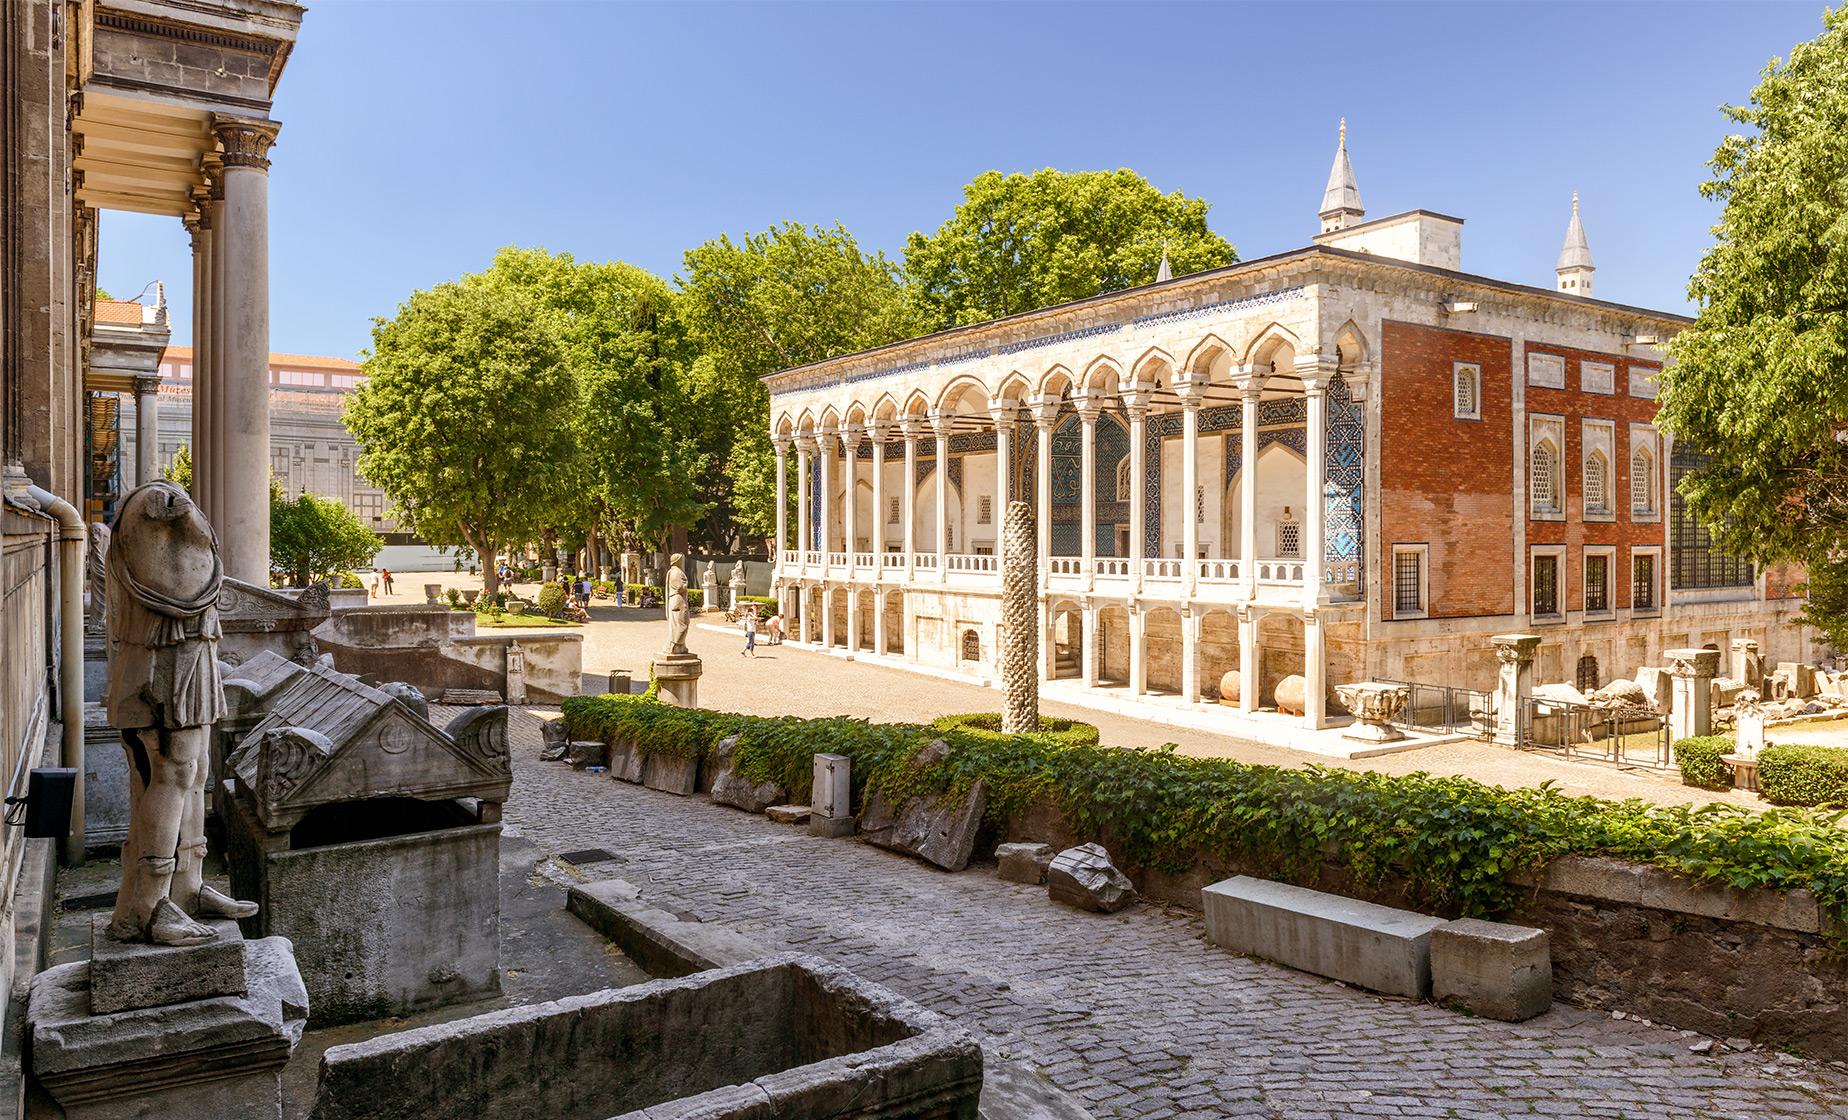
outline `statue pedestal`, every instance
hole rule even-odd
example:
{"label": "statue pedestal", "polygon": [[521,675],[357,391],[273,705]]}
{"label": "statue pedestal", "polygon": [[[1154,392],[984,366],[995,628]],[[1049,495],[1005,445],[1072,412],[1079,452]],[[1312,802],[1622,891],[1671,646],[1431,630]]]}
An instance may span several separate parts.
{"label": "statue pedestal", "polygon": [[33,980],[27,1013],[33,1075],[71,1120],[114,1120],[158,1116],[212,1117],[216,1120],[281,1120],[281,1070],[301,1038],[307,1015],[307,995],[288,940],[276,937],[244,942],[233,922],[209,922],[219,937],[203,945],[182,948],[113,942],[101,931],[107,917],[98,916],[91,960],[61,965],[42,972]]}
{"label": "statue pedestal", "polygon": [[661,654],[651,662],[651,670],[655,681],[659,688],[659,700],[674,706],[691,708],[698,707],[697,685],[703,670],[703,663],[697,655],[687,654]]}

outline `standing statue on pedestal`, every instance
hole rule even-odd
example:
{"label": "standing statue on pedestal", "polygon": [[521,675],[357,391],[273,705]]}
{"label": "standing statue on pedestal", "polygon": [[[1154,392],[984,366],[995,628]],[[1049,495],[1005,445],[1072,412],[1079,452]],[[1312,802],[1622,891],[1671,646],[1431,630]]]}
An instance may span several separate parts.
{"label": "standing statue on pedestal", "polygon": [[665,575],[665,614],[668,625],[668,641],[664,651],[667,656],[683,656],[688,653],[687,640],[689,625],[689,605],[687,591],[687,579],[682,566],[684,558],[682,554],[672,554]]}
{"label": "standing statue on pedestal", "polygon": [[105,565],[111,537],[109,526],[100,522],[94,522],[89,525],[88,534],[89,538],[86,556],[86,572],[89,595],[86,607],[86,629],[93,631],[103,626],[106,612],[105,588],[107,582]]}
{"label": "standing statue on pedestal", "polygon": [[121,854],[121,883],[109,932],[116,940],[187,946],[212,940],[213,932],[194,918],[245,918],[257,913],[256,905],[229,898],[203,883],[205,786],[208,775],[208,743],[212,725],[226,713],[216,654],[220,631],[216,602],[224,581],[219,546],[212,528],[181,487],[162,479],[138,486],[125,498],[116,519],[107,560],[108,719],[119,730],[129,758],[131,821]]}

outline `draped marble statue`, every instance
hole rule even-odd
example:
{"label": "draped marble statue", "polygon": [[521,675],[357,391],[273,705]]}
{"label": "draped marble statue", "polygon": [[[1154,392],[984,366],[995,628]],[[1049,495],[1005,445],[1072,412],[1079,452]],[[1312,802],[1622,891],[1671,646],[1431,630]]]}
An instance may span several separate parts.
{"label": "draped marble statue", "polygon": [[664,653],[669,656],[688,654],[687,640],[690,612],[687,590],[687,579],[683,569],[684,555],[675,553],[671,558],[665,576],[665,614],[668,625],[668,640]]}
{"label": "draped marble statue", "polygon": [[217,604],[224,578],[218,542],[210,525],[182,488],[164,479],[139,485],[120,504],[106,561],[108,674],[105,708],[129,755],[131,820],[121,856],[121,884],[109,933],[118,940],[183,946],[212,940],[211,930],[193,918],[244,918],[256,913],[256,905],[228,898],[203,882],[205,790],[211,725],[226,713],[216,653],[220,632]]}

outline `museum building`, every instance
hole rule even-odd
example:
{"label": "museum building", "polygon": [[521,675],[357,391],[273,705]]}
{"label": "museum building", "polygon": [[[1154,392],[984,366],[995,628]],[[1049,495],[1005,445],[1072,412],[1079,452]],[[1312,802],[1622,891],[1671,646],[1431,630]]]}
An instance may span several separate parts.
{"label": "museum building", "polygon": [[1328,724],[1334,684],[1372,679],[1491,688],[1498,668],[1490,636],[1517,630],[1542,636],[1535,680],[1593,688],[1660,661],[1664,649],[1755,639],[1771,662],[1812,657],[1791,572],[1763,572],[1718,552],[1674,488],[1696,459],[1653,423],[1666,343],[1690,319],[1593,297],[1594,264],[1575,199],[1552,288],[1462,272],[1462,219],[1421,209],[1368,220],[1350,163],[1344,128],[1310,245],[1178,279],[1132,288],[782,371],[767,377],[779,492],[775,586],[793,641],[994,682],[1000,636],[999,527],[1011,500],[1030,503],[1037,531],[1041,675],[1051,695],[1132,700],[1234,716],[1276,706],[1278,683],[1299,675],[1284,703],[1314,729]]}

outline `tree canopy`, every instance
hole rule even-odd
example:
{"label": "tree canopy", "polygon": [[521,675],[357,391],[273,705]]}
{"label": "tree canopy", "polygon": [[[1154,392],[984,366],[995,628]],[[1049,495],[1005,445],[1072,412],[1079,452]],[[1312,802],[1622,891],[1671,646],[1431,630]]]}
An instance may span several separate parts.
{"label": "tree canopy", "polygon": [[271,506],[270,550],[272,572],[301,588],[318,578],[331,577],[344,570],[370,564],[385,542],[342,503],[305,492],[291,500],[273,492]]}
{"label": "tree canopy", "polygon": [[821,228],[788,222],[734,241],[725,234],[686,253],[680,305],[691,339],[712,362],[703,374],[714,442],[711,449],[715,466],[723,465],[723,480],[716,498],[744,528],[763,537],[774,531],[774,474],[767,422],[768,395],[760,379],[766,374],[925,333],[929,324],[901,282],[899,268],[879,252],[866,253],[843,227]]}
{"label": "tree canopy", "polygon": [[1705,456],[1705,465],[1686,474],[1680,490],[1727,552],[1763,563],[1797,559],[1810,565],[1812,620],[1848,638],[1848,615],[1828,606],[1848,596],[1816,593],[1824,580],[1848,580],[1848,459],[1848,143],[1848,7],[1826,13],[1824,34],[1768,65],[1747,104],[1723,109],[1729,120],[1750,130],[1724,138],[1710,163],[1712,178],[1700,189],[1723,206],[1715,241],[1690,282],[1690,294],[1699,304],[1696,321],[1670,344],[1675,362],[1664,376],[1658,419],[1679,441]]}
{"label": "tree canopy", "polygon": [[523,288],[489,272],[414,293],[392,318],[375,321],[372,350],[363,363],[367,378],[347,405],[346,422],[361,446],[360,473],[391,496],[401,522],[436,546],[466,545],[480,557],[492,591],[499,547],[538,538],[548,505],[559,492],[572,463],[575,386],[552,314]]}
{"label": "tree canopy", "polygon": [[1235,263],[1236,250],[1206,226],[1208,203],[1176,193],[1164,194],[1131,169],[1069,173],[1046,169],[1028,175],[985,172],[964,188],[964,201],[934,234],[913,233],[908,241],[905,273],[936,328],[969,324],[1154,282],[1165,246],[1175,276]]}

